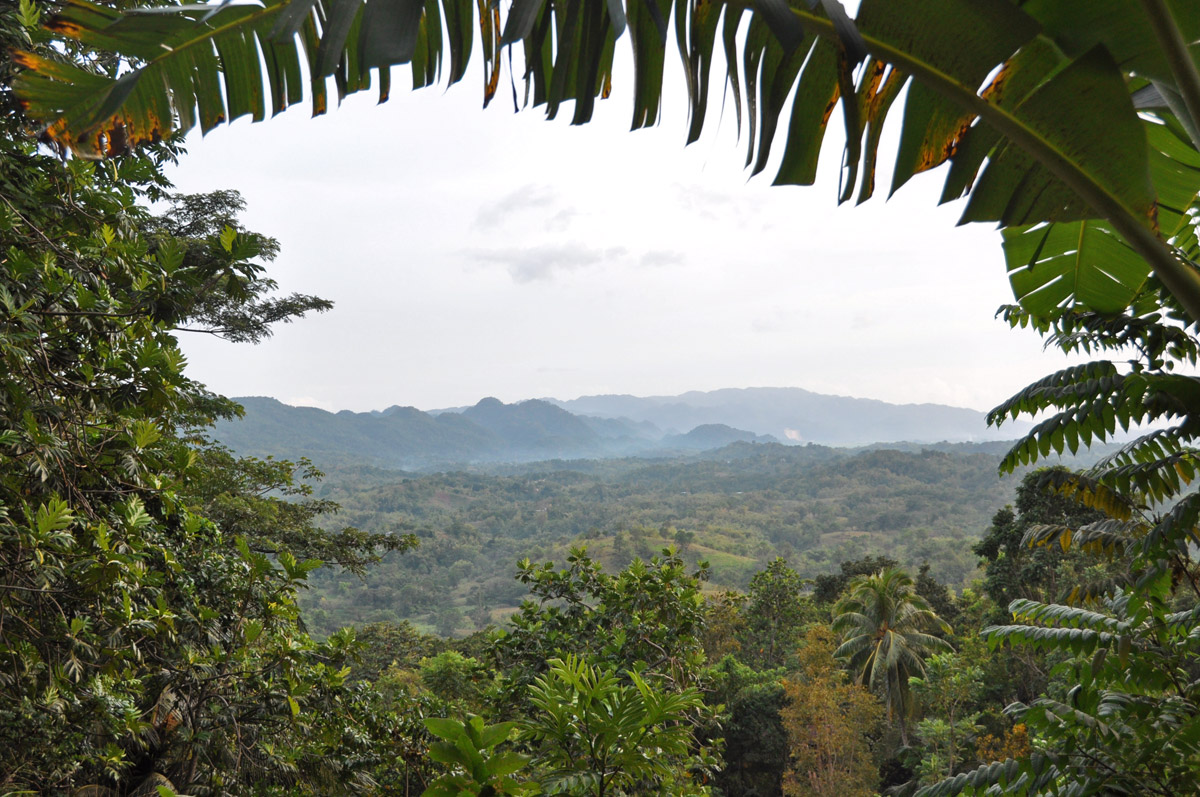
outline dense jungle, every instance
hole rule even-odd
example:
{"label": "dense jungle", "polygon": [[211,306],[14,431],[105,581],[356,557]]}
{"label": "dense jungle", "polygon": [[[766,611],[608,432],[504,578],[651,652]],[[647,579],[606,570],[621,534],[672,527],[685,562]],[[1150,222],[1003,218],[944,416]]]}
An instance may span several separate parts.
{"label": "dense jungle", "polygon": [[[20,0],[0,12],[0,794],[135,795],[871,795],[882,794],[1179,795],[1200,792],[1200,602],[1197,475],[1200,157],[1200,6],[1180,0],[863,0],[853,18],[839,3],[757,0],[747,6],[664,0],[472,3],[467,0],[300,0],[176,7],[160,3]],[[240,456],[211,437],[240,407],[189,377],[178,336],[193,329],[252,346],[278,325],[332,309],[323,297],[279,291],[271,270],[280,244],[243,226],[237,189],[201,195],[178,194],[164,175],[189,130],[279,111],[308,97],[323,113],[330,84],[340,96],[383,84],[398,63],[416,87],[461,79],[474,48],[485,63],[485,97],[495,92],[503,52],[522,54],[530,103],[586,124],[596,99],[623,88],[634,93],[634,127],[655,123],[671,37],[682,55],[693,139],[703,125],[717,38],[741,113],[751,117],[750,160],[761,171],[777,133],[786,139],[777,182],[809,184],[829,117],[840,106],[846,129],[844,199],[872,194],[880,125],[907,84],[893,187],[944,162],[945,199],[967,198],[963,220],[1000,223],[1016,301],[1000,317],[1081,360],[998,403],[991,422],[1035,421],[1006,453],[930,447],[856,450],[746,443],[680,460],[515,465],[417,474],[340,464],[323,480],[314,463]],[[633,86],[613,85],[613,47],[634,47]],[[1069,456],[1118,440],[1084,461]]]}

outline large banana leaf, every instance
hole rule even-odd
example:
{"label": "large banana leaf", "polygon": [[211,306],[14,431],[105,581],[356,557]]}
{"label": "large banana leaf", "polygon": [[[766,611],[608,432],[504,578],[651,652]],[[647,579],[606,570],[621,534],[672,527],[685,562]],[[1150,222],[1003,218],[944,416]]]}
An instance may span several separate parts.
{"label": "large banana leaf", "polygon": [[[1105,314],[1123,311],[1141,290],[1150,274],[1150,265],[1126,244],[1107,221],[1091,219],[1073,222],[1008,228],[1004,235],[1004,249],[1011,284],[1017,300],[1029,311],[1049,315],[1068,305],[1077,304]],[[1171,232],[1171,239],[1184,257],[1194,260],[1184,244],[1195,236],[1192,216],[1187,211],[1195,202],[1200,183],[1200,156],[1181,131],[1168,124],[1145,122],[1149,156],[1149,172],[1157,193],[1156,211],[1159,228]]]}
{"label": "large banana leaf", "polygon": [[[1198,186],[1195,131],[1200,113],[1200,78],[1186,43],[1200,39],[1200,2],[1175,0],[863,0],[854,21],[832,0],[750,0],[747,6],[699,0],[513,0],[504,20],[496,0],[265,0],[264,5],[122,15],[87,0],[69,0],[49,28],[92,49],[120,55],[130,67],[116,75],[98,75],[82,64],[18,55],[26,69],[15,83],[29,116],[43,122],[45,138],[88,156],[109,154],[197,124],[205,131],[238,116],[263,117],[297,102],[309,81],[315,113],[325,112],[325,80],[332,75],[340,97],[369,87],[375,70],[382,100],[387,98],[391,66],[410,62],[415,86],[458,81],[465,73],[477,21],[482,35],[485,104],[497,90],[503,45],[522,47],[525,100],[554,116],[570,102],[573,124],[590,121],[595,100],[613,91],[611,67],[618,39],[627,31],[633,54],[633,127],[656,123],[660,113],[665,57],[671,37],[682,61],[690,112],[689,142],[703,131],[718,39],[739,123],[748,133],[747,163],[756,173],[767,167],[778,132],[787,129],[775,182],[805,184],[813,181],[828,119],[840,106],[846,132],[841,199],[867,199],[874,190],[881,134],[901,89],[908,86],[892,183],[893,192],[914,175],[950,161],[942,198],[968,197],[962,221],[994,221],[1009,229],[1009,263],[1020,300],[1043,312],[1076,303],[1107,312],[1121,309],[1153,270],[1194,319],[1200,319],[1200,275],[1170,242]],[[1175,35],[1164,37],[1143,9],[1166,11]],[[1142,117],[1130,97],[1150,81],[1157,103],[1139,97]]]}
{"label": "large banana leaf", "polygon": [[[449,82],[462,78],[473,43],[474,15],[469,5],[453,0],[375,0],[368,6],[356,0],[264,0],[263,6],[229,5],[215,14],[193,5],[168,14],[161,8],[124,13],[84,0],[69,0],[62,10],[46,27],[95,51],[114,54],[135,67],[118,75],[99,75],[74,62],[16,53],[17,62],[27,68],[16,81],[27,115],[48,122],[43,136],[84,156],[119,153],[130,147],[199,125],[205,134],[218,125],[249,114],[256,122],[302,101],[307,81],[314,115],[327,111],[327,78],[333,77],[339,98],[371,87],[371,70],[378,67],[380,100],[388,98],[390,64],[411,62],[415,87],[438,81],[445,51],[449,49]],[[498,64],[498,29],[482,23],[487,59]]]}

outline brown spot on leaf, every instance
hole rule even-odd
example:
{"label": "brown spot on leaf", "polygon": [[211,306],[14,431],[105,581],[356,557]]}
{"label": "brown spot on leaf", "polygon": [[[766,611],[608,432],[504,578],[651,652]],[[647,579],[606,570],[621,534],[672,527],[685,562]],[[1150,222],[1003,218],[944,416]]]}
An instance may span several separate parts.
{"label": "brown spot on leaf", "polygon": [[25,51],[16,50],[12,52],[12,59],[19,66],[32,69],[36,67],[40,60],[38,57]]}
{"label": "brown spot on leaf", "polygon": [[971,128],[975,117],[972,116],[965,119],[961,123],[950,139],[945,143],[941,157],[934,165],[938,165],[948,159],[954,156],[963,138]]}
{"label": "brown spot on leaf", "polygon": [[[932,142],[922,150],[919,160],[914,169],[915,174],[937,167],[955,155],[963,139],[967,135],[976,119],[975,115],[968,115],[961,119],[957,128],[940,143]],[[997,103],[1001,98],[1007,83],[1012,74],[1011,61],[1005,63],[980,94],[981,98],[993,104]]]}
{"label": "brown spot on leaf", "polygon": [[1001,99],[1006,84],[1011,74],[1012,68],[1011,61],[1004,64],[1000,70],[980,95],[982,99],[992,103],[996,103]]}
{"label": "brown spot on leaf", "polygon": [[84,30],[79,24],[67,21],[59,17],[53,17],[45,23],[45,28],[50,31],[66,36],[70,38],[78,39]]}
{"label": "brown spot on leaf", "polygon": [[866,78],[863,84],[863,106],[867,111],[867,118],[869,119],[870,111],[875,108],[879,96],[878,92],[886,66],[885,62],[875,61],[871,64],[870,73]]}
{"label": "brown spot on leaf", "polygon": [[827,123],[837,105],[840,95],[840,87],[835,86],[831,98],[823,112],[821,124],[823,128]]}
{"label": "brown spot on leaf", "polygon": [[109,157],[126,154],[129,150],[129,143],[125,125],[120,122],[116,122],[110,129],[105,136],[107,143],[105,150],[106,155]]}
{"label": "brown spot on leaf", "polygon": [[[500,77],[501,60],[499,56],[499,43],[492,49],[493,55],[491,65],[491,72],[485,84],[483,105],[486,108],[496,93]],[[500,31],[499,5],[492,6],[491,13],[491,31]],[[483,6],[483,0],[480,0],[480,5]]]}
{"label": "brown spot on leaf", "polygon": [[58,140],[69,139],[69,134],[65,119],[61,118],[46,126],[44,134],[53,139]]}

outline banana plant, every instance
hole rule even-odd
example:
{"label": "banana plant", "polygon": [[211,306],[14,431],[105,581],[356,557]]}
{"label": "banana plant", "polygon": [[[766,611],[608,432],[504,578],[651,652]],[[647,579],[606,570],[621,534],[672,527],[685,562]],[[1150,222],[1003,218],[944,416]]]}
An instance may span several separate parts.
{"label": "banana plant", "polygon": [[726,73],[753,173],[764,170],[781,130],[784,142],[775,183],[812,184],[828,120],[840,105],[846,131],[839,199],[864,201],[874,193],[882,130],[899,95],[906,90],[891,192],[915,175],[948,162],[942,200],[966,199],[961,221],[998,222],[1005,230],[1005,253],[1018,301],[1036,313],[1080,306],[1106,314],[1124,309],[1153,273],[1177,299],[1190,321],[1200,320],[1200,272],[1179,244],[1191,228],[1200,176],[1200,75],[1196,63],[1200,3],[1179,0],[863,0],[852,20],[836,0],[516,0],[503,10],[497,0],[265,0],[258,4],[157,6],[120,12],[89,0],[68,0],[46,27],[67,43],[62,52],[104,53],[110,58],[15,56],[25,69],[14,85],[27,115],[41,124],[44,140],[87,157],[110,155],[198,124],[204,132],[240,116],[262,119],[302,100],[307,82],[315,115],[326,112],[330,76],[340,97],[377,86],[382,101],[391,93],[391,66],[409,64],[415,87],[461,80],[480,31],[485,105],[497,93],[505,46],[524,86],[524,104],[543,107],[551,119],[570,101],[573,124],[589,122],[596,99],[613,91],[613,60],[618,38],[627,37],[633,53],[633,128],[658,122],[666,52],[672,37],[681,60],[690,113],[689,143],[703,131],[715,60]]}

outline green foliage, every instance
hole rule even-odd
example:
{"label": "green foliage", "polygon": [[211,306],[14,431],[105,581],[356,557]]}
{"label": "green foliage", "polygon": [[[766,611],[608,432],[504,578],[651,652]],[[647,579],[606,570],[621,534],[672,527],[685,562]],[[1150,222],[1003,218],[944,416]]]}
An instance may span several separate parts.
{"label": "green foliage", "polygon": [[[1041,381],[997,409],[996,414],[1049,410],[1052,414],[1015,447],[1005,464],[1113,433],[1116,424],[1170,420],[1170,426],[1148,430],[1084,473],[1049,470],[1030,476],[1020,493],[1021,516],[1002,512],[978,551],[989,558],[987,588],[998,597],[1009,597],[1012,622],[985,630],[993,647],[1006,642],[1016,651],[1035,651],[1058,663],[1048,693],[1010,706],[1007,713],[1027,728],[1034,749],[1015,760],[985,765],[925,789],[923,795],[1006,792],[1039,795],[1101,793],[1172,794],[1190,790],[1197,779],[1195,738],[1200,738],[1200,710],[1194,693],[1196,606],[1198,597],[1190,546],[1196,532],[1195,502],[1184,486],[1192,479],[1196,428],[1195,379],[1174,373],[1177,365],[1195,362],[1197,345],[1190,331],[1174,320],[1173,299],[1150,290],[1140,295],[1138,311],[1105,318],[1085,309],[1071,308],[1045,316],[1013,315],[1038,327],[1056,344],[1069,351],[1130,353],[1123,369],[1108,361],[1097,361]],[[1072,605],[1045,602],[1056,580],[1074,584]],[[1113,557],[1113,565],[1079,568],[1080,548],[1095,562],[1102,556]],[[1111,577],[1126,571],[1136,574],[1127,581]],[[1052,553],[1027,547],[1054,545]]]}
{"label": "green foliage", "polygon": [[441,718],[429,718],[424,721],[430,732],[441,739],[430,746],[429,755],[432,759],[452,767],[454,771],[439,778],[422,792],[422,797],[460,797],[464,795],[475,795],[479,797],[517,797],[539,793],[535,784],[519,780],[513,776],[527,766],[530,757],[510,751],[496,752],[496,748],[510,738],[516,725],[511,722],[485,726],[481,717],[473,716],[464,722]]}
{"label": "green foliage", "polygon": [[858,682],[882,693],[889,721],[895,717],[899,721],[902,739],[907,743],[906,720],[913,711],[909,682],[910,677],[924,673],[924,659],[930,654],[951,649],[949,643],[927,631],[949,633],[949,626],[933,612],[926,601],[916,593],[914,581],[901,570],[885,569],[874,574],[854,577],[848,586],[846,595],[834,609],[833,630],[841,635],[842,641],[834,655],[847,661]]}
{"label": "green foliage", "polygon": [[487,669],[476,659],[464,656],[456,651],[451,650],[440,653],[432,658],[422,659],[420,663],[420,678],[423,685],[438,698],[448,702],[467,706],[471,708],[479,707],[483,696],[483,690],[489,680]]}
{"label": "green foliage", "polygon": [[585,548],[573,549],[563,569],[555,570],[551,562],[537,567],[526,560],[519,564],[518,578],[529,586],[532,596],[510,620],[510,627],[497,633],[494,650],[495,660],[518,690],[544,672],[549,660],[574,655],[619,670],[628,670],[669,691],[697,686],[704,660],[698,637],[704,621],[704,604],[699,587],[708,574],[704,565],[690,574],[674,548],[647,563],[637,560],[616,575],[606,574],[598,563],[589,558]]}
{"label": "green foliage", "polygon": [[[343,624],[407,619],[433,631],[439,609],[457,608],[479,627],[498,623],[519,605],[527,590],[513,578],[513,563],[523,558],[565,560],[572,545],[586,544],[591,557],[613,572],[678,542],[674,536],[683,529],[696,535],[679,553],[686,563],[710,562],[710,584],[727,589],[747,590],[752,575],[780,556],[803,578],[817,577],[818,590],[840,563],[882,550],[915,569],[925,559],[936,579],[957,586],[972,575],[977,563],[968,546],[996,511],[1011,499],[1012,480],[996,480],[997,457],[974,449],[849,452],[793,446],[748,446],[741,450],[651,465],[642,460],[538,464],[499,471],[405,476],[374,469],[333,467],[312,497],[337,502],[343,509],[331,522],[317,520],[332,531],[345,524],[379,535],[410,530],[422,543],[416,550],[386,556],[362,578],[330,570],[317,571],[304,604],[313,629],[328,632]],[[880,559],[868,555],[864,573],[879,569]]]}
{"label": "green foliage", "polygon": [[356,628],[356,637],[363,647],[353,668],[351,677],[373,681],[393,665],[408,669],[416,669],[422,659],[436,656],[446,648],[447,642],[437,637],[422,634],[409,623],[403,622],[398,624],[382,623],[367,624]]}
{"label": "green foliage", "polygon": [[818,575],[814,581],[813,596],[814,601],[820,604],[834,604],[842,595],[847,586],[854,577],[870,575],[882,570],[899,567],[899,562],[887,556],[877,555],[840,563],[838,573]]}
{"label": "green foliage", "polygon": [[[1039,496],[1029,515],[1051,509],[1048,522],[1019,529],[1022,519],[1004,515],[987,539],[985,552],[1026,568],[1038,563],[1039,554],[1021,550],[1025,546],[1045,545],[1114,559],[1112,567],[1088,569],[1110,576],[1106,583],[1075,575],[1070,605],[1051,603],[1041,596],[1020,597],[1020,574],[989,566],[991,587],[1017,598],[1008,605],[1013,621],[984,631],[993,647],[1007,642],[1015,651],[1035,651],[1058,663],[1046,694],[1009,706],[1008,713],[1027,728],[1032,748],[1014,760],[986,765],[924,789],[920,794],[1005,793],[1040,795],[1107,793],[1173,794],[1194,790],[1200,717],[1194,686],[1198,591],[1192,552],[1198,518],[1195,493],[1186,487],[1194,479],[1197,379],[1177,373],[1177,367],[1196,362],[1197,342],[1174,298],[1153,282],[1136,294],[1127,313],[1102,315],[1086,307],[1070,306],[1037,313],[1009,310],[1012,322],[1032,325],[1067,352],[1125,354],[1125,363],[1101,360],[1067,369],[1024,390],[993,412],[994,419],[1039,411],[1049,415],[1007,456],[1006,466],[1113,435],[1118,425],[1155,424],[1086,472],[1047,471],[1031,478],[1027,497]],[[1040,555],[1050,574],[1060,576],[1068,557]],[[1062,511],[1065,497],[1097,512]],[[1035,588],[1046,583],[1046,573],[1026,573]],[[1125,571],[1129,580],[1110,578]]]}
{"label": "green foliage", "polygon": [[[252,261],[263,249],[235,231],[177,239],[139,204],[166,198],[160,165],[175,152],[165,144],[142,156],[104,164],[57,160],[20,133],[26,123],[11,104],[11,46],[35,47],[45,58],[69,58],[73,52],[47,47],[25,27],[43,8],[27,3],[0,11],[0,254],[0,657],[7,663],[0,684],[0,768],[5,792],[63,793],[89,787],[97,793],[163,789],[189,794],[362,792],[372,786],[371,768],[385,757],[390,729],[365,690],[345,682],[356,647],[350,632],[315,641],[300,622],[297,595],[318,563],[307,556],[304,522],[272,516],[232,460],[200,466],[186,431],[235,408],[187,379],[172,330],[202,318],[204,302],[223,293],[265,296],[271,288]],[[256,506],[253,528],[238,527],[229,513],[214,524],[201,505],[218,495],[239,506]],[[197,483],[203,469],[223,486]],[[99,57],[85,62],[97,70],[107,66]],[[190,259],[196,247],[213,254]],[[256,550],[270,543],[271,558]]]}
{"label": "green foliage", "polygon": [[1200,708],[1193,674],[1195,669],[1194,632],[1198,615],[1197,610],[1173,611],[1169,602],[1169,579],[1164,576],[1138,590],[1107,600],[1103,612],[1020,600],[1013,605],[1014,614],[1023,624],[990,628],[987,633],[993,646],[1004,641],[1072,654],[1059,668],[1069,688],[1061,698],[1046,696],[1009,707],[1009,712],[1027,725],[1031,736],[1044,740],[1038,751],[1023,760],[982,767],[923,791],[926,796],[984,792],[993,785],[1006,786],[1014,794],[1127,793],[1158,795],[1187,793],[1200,776]]}
{"label": "green foliage", "polygon": [[623,680],[605,666],[594,666],[575,656],[548,661],[548,672],[530,687],[531,716],[522,723],[522,737],[536,744],[536,763],[543,772],[543,787],[548,794],[595,795],[708,795],[708,788],[695,782],[717,763],[705,748],[696,748],[690,717],[704,706],[700,691],[692,687],[670,692],[655,687],[631,670]]}
{"label": "green foliage", "polygon": [[742,659],[764,670],[782,666],[799,641],[801,628],[816,619],[816,611],[807,596],[802,594],[803,582],[795,572],[788,567],[785,560],[777,558],[751,578],[747,602],[744,611],[746,624],[742,634]]}
{"label": "green foliage", "polygon": [[741,643],[739,639],[745,629],[745,619],[743,611],[747,596],[740,593],[726,590],[706,597],[704,626],[701,635],[701,642],[707,661],[718,661],[741,650]]}
{"label": "green foliage", "polygon": [[[528,584],[535,600],[527,600],[505,629],[495,632],[489,655],[499,676],[493,699],[500,713],[524,717],[530,739],[544,740],[538,756],[552,787],[574,793],[620,794],[612,789],[661,789],[689,788],[693,773],[708,774],[717,764],[704,739],[716,736],[716,707],[705,706],[700,691],[705,682],[704,655],[699,641],[706,611],[699,587],[706,576],[705,568],[690,573],[673,548],[647,563],[637,560],[618,573],[608,574],[580,548],[573,551],[562,570],[521,562],[518,578]],[[568,763],[578,755],[580,764]]]}
{"label": "green foliage", "polygon": [[930,564],[926,561],[921,564],[915,583],[916,592],[927,601],[938,616],[952,624],[955,620],[959,611],[953,592],[945,585],[932,576]]}
{"label": "green foliage", "polygon": [[[1081,583],[1090,567],[1098,567],[1108,560],[1100,556],[1046,539],[1052,532],[1062,539],[1062,529],[1078,529],[1105,521],[1103,514],[1051,489],[1053,479],[1068,476],[1064,468],[1031,472],[1018,485],[1015,509],[1006,508],[996,513],[990,527],[972,550],[983,559],[984,572],[983,589],[997,607],[995,622],[1002,622],[1007,615],[1006,607],[1017,598],[1064,600],[1071,596],[1081,598],[1100,593],[1113,584],[1112,568],[1105,568],[1107,577],[1092,584]],[[1030,544],[1036,534],[1042,544]]]}
{"label": "green foliage", "polygon": [[360,576],[386,552],[404,552],[416,546],[416,539],[410,535],[362,531],[349,527],[328,531],[320,525],[339,510],[333,501],[312,498],[313,483],[324,475],[305,459],[296,464],[285,460],[238,458],[222,446],[208,445],[193,451],[191,462],[179,487],[195,510],[219,525],[228,534],[242,536],[253,550],[264,553],[287,551],[298,557],[317,559]]}
{"label": "green foliage", "polygon": [[979,728],[976,723],[978,712],[968,713],[967,709],[974,701],[980,690],[983,674],[981,668],[964,661],[958,654],[942,653],[931,656],[925,663],[924,677],[910,677],[909,684],[914,696],[920,701],[928,716],[919,722],[916,729],[922,751],[922,758],[917,770],[922,783],[936,782],[961,770],[964,757],[969,760]]}
{"label": "green foliage", "polygon": [[230,341],[257,343],[269,337],[275,324],[289,323],[311,311],[324,312],[332,308],[332,302],[311,295],[295,294],[276,297],[277,282],[266,275],[265,266],[251,259],[255,257],[271,263],[280,250],[276,240],[244,228],[237,218],[246,205],[237,191],[226,190],[194,195],[170,195],[165,211],[148,220],[148,233],[182,262],[180,266],[206,275],[204,287],[190,299],[184,331],[209,333]]}
{"label": "green foliage", "polygon": [[720,731],[724,741],[724,767],[714,775],[713,786],[723,794],[780,794],[783,772],[788,760],[788,745],[780,714],[785,702],[782,670],[757,671],[728,654],[711,667],[708,674],[705,698],[708,705],[725,705]]}

